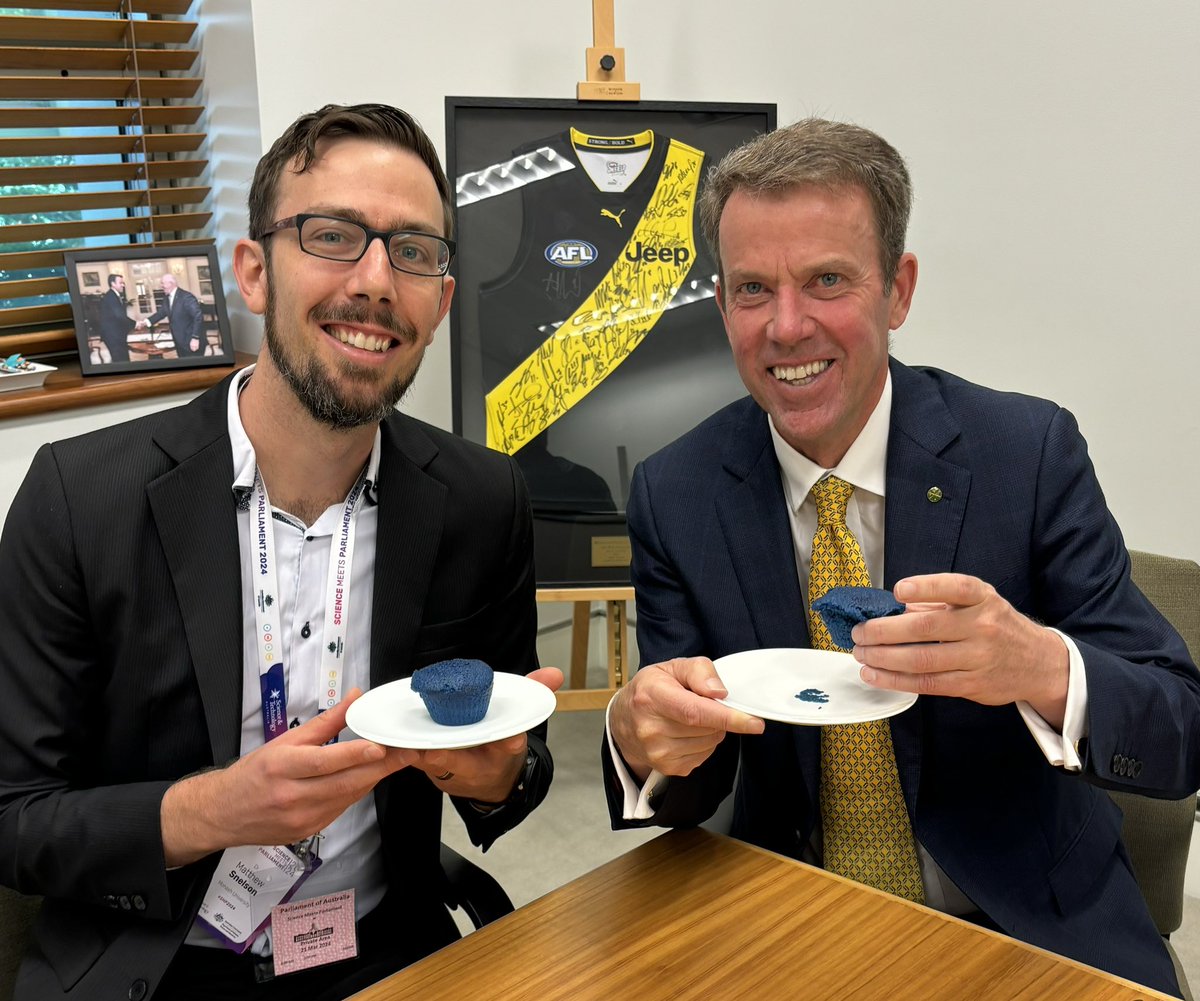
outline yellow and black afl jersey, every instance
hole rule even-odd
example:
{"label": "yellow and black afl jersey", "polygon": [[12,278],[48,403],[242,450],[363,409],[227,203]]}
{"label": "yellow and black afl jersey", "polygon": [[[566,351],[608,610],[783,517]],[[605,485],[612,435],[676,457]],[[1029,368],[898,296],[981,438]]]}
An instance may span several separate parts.
{"label": "yellow and black afl jersey", "polygon": [[[593,136],[573,129],[514,151],[515,157],[538,148],[542,157],[564,158],[553,174],[522,186],[522,230],[515,256],[504,274],[479,286],[479,317],[488,445],[517,456],[527,444],[548,431],[553,453],[594,468],[598,430],[610,455],[620,446],[627,468],[689,427],[696,409],[689,406],[689,424],[675,427],[671,394],[697,392],[710,395],[713,410],[744,393],[731,362],[718,310],[711,300],[715,266],[696,229],[695,211],[705,154],[651,130],[630,136]],[[708,369],[698,382],[689,383],[689,374],[699,374],[707,358]]]}

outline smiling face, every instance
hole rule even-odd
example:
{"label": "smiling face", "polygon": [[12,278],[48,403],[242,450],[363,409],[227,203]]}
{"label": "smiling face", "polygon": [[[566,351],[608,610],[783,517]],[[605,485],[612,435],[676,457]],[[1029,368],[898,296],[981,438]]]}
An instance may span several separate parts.
{"label": "smiling face", "polygon": [[738,190],[728,199],[720,219],[719,239],[723,276],[717,295],[739,374],[753,398],[771,416],[773,424],[787,443],[824,468],[836,466],[862,429],[880,397],[886,379],[889,331],[898,328],[906,318],[916,278],[916,260],[910,253],[902,256],[890,293],[885,293],[877,236],[868,197],[858,188],[832,189],[806,186],[771,195],[753,195]]}
{"label": "smiling face", "polygon": [[[265,348],[259,363],[275,367],[314,419],[338,430],[379,422],[389,414],[413,380],[434,331],[449,307],[454,279],[412,276],[392,269],[383,241],[372,241],[361,260],[351,263],[316,257],[301,251],[296,228],[271,235],[269,259],[260,241],[240,241],[235,256],[235,273],[244,298],[253,311],[265,314]],[[312,168],[301,174],[284,171],[274,219],[307,213],[347,218],[379,230],[407,229],[443,235],[443,209],[433,177],[417,155],[401,148],[361,138],[323,140]]]}

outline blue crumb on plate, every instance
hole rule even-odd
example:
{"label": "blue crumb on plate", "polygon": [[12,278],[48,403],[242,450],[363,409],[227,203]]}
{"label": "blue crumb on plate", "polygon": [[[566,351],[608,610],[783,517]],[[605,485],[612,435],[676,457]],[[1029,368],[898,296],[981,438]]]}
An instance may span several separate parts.
{"label": "blue crumb on plate", "polygon": [[874,588],[843,586],[834,588],[812,603],[812,609],[819,614],[829,633],[834,644],[841,649],[850,650],[854,644],[850,634],[854,626],[866,619],[902,614],[906,606],[895,599],[890,591]]}
{"label": "blue crumb on plate", "polygon": [[433,720],[440,725],[462,726],[478,722],[486,715],[493,688],[493,671],[484,661],[458,658],[438,662],[419,669],[412,675],[411,690],[420,696]]}
{"label": "blue crumb on plate", "polygon": [[829,695],[822,690],[815,688],[808,688],[797,694],[794,697],[799,700],[812,703],[827,703],[829,700]]}

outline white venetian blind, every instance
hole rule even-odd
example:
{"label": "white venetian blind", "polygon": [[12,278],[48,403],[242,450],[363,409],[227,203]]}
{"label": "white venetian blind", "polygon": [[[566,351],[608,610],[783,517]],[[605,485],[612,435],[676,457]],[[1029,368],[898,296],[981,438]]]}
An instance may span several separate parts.
{"label": "white venetian blind", "polygon": [[13,352],[35,354],[76,348],[63,265],[64,250],[112,247],[116,256],[128,246],[210,244],[205,134],[197,129],[205,109],[196,101],[203,82],[194,72],[198,57],[196,21],[188,18],[194,0],[59,0],[55,4],[0,7],[0,358]]}

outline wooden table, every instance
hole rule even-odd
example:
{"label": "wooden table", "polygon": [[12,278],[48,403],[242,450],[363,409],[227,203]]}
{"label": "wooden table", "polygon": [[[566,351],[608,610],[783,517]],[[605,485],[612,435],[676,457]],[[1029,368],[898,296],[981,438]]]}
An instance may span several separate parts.
{"label": "wooden table", "polygon": [[1074,1001],[1148,1001],[1166,996],[973,925],[704,830],[668,832],[354,996],[355,1001],[527,999],[531,1001],[600,1001],[751,998],[772,1001],[785,998],[976,1001],[1070,999]]}

